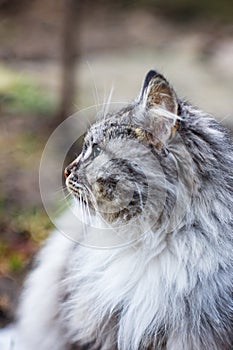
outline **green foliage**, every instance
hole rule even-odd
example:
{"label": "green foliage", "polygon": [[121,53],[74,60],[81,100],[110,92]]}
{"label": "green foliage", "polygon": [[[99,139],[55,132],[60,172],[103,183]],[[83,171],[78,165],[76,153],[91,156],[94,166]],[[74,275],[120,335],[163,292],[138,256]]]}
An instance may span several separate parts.
{"label": "green foliage", "polygon": [[156,0],[162,10],[166,13],[174,18],[185,20],[186,19],[206,18],[208,20],[212,19],[219,20],[232,20],[233,14],[232,9],[233,11],[233,4],[231,0],[206,0],[202,1],[190,0],[189,1],[183,0],[178,0],[174,1],[170,0],[162,1],[164,0]]}
{"label": "green foliage", "polygon": [[0,101],[1,109],[9,113],[18,113],[48,115],[53,113],[55,109],[56,104],[53,97],[47,91],[43,91],[36,83],[27,77],[23,76],[17,72],[12,71],[0,65]]}
{"label": "green foliage", "polygon": [[39,242],[43,241],[48,235],[51,230],[52,226],[52,224],[44,210],[42,210],[38,208],[32,208],[32,209],[19,212],[15,217],[14,222],[17,228],[18,233],[19,232],[27,232],[34,241]]}
{"label": "green foliage", "polygon": [[23,265],[23,260],[24,262],[23,256],[19,253],[16,252],[12,253],[9,257],[9,268],[11,272],[16,272],[20,271]]}
{"label": "green foliage", "polygon": [[40,244],[48,235],[51,230],[52,225],[46,213],[40,208],[36,207],[32,209],[23,210],[20,208],[14,208],[14,212],[11,213],[11,220],[10,222],[6,220],[2,225],[2,236],[0,242],[0,273],[8,275],[15,276],[23,270],[33,255],[37,250]]}
{"label": "green foliage", "polygon": [[206,0],[202,1],[192,0],[142,0],[120,0],[117,5],[129,10],[133,8],[144,8],[149,9],[155,13],[162,14],[171,19],[178,21],[186,21],[198,19],[214,20],[225,21],[232,21],[233,17],[233,4],[232,0]]}
{"label": "green foliage", "polygon": [[52,113],[54,109],[54,103],[51,98],[38,87],[34,83],[25,81],[18,81],[13,83],[5,93],[5,98],[3,97],[2,101],[5,108],[8,112],[16,113],[15,112],[25,113],[42,114],[47,115]]}

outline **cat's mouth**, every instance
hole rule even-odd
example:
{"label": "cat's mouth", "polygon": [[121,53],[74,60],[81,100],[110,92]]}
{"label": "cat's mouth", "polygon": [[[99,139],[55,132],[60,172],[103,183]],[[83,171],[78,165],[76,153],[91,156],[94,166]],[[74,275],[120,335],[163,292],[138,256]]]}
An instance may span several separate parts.
{"label": "cat's mouth", "polygon": [[68,189],[74,196],[78,196],[80,195],[81,187],[73,178],[73,176],[68,176],[70,177],[67,177],[66,181],[66,185]]}
{"label": "cat's mouth", "polygon": [[86,206],[91,207],[92,207],[89,202],[90,202],[88,198],[88,193],[85,187],[77,182],[77,180],[73,178],[72,174],[71,176],[67,177],[66,182],[66,186],[69,191],[72,195]]}
{"label": "cat's mouth", "polygon": [[97,202],[92,200],[91,197],[86,190],[83,185],[79,184],[71,179],[67,179],[66,184],[69,191],[79,202],[81,204],[82,208],[89,211],[93,214],[97,213],[101,215],[105,220],[111,224],[120,220],[126,222],[130,221],[132,219],[137,215],[141,213],[141,208],[136,207],[130,201],[129,207],[119,208],[110,209],[111,206],[109,201],[105,201],[105,205],[102,200],[98,205]]}

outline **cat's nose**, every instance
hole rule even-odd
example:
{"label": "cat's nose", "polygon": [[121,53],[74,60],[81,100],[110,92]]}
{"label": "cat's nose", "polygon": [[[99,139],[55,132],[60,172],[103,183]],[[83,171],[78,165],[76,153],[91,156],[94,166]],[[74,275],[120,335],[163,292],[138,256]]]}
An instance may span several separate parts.
{"label": "cat's nose", "polygon": [[72,172],[73,170],[74,172],[76,163],[74,162],[73,162],[67,166],[64,171],[64,177],[67,178]]}
{"label": "cat's nose", "polygon": [[69,166],[67,166],[64,171],[64,177],[67,178],[71,173],[71,167]]}
{"label": "cat's nose", "polygon": [[70,174],[78,169],[78,167],[81,157],[81,155],[79,156],[65,168],[64,173],[64,177],[67,178]]}

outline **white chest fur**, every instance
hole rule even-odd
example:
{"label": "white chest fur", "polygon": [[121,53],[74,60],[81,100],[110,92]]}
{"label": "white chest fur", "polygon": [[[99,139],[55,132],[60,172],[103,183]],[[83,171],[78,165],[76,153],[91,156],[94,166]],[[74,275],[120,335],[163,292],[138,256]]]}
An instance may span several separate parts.
{"label": "white chest fur", "polygon": [[[89,248],[79,247],[69,262],[68,275],[64,282],[65,288],[68,293],[68,297],[63,306],[63,316],[66,321],[66,327],[70,337],[76,341],[89,341],[105,328],[112,318],[117,317],[117,339],[120,349],[137,349],[146,333],[155,335],[160,332],[161,328],[179,328],[185,321],[185,298],[195,287],[198,273],[190,278],[190,266],[187,262],[190,256],[185,243],[176,247],[165,247],[163,251],[158,254],[152,248],[140,247],[131,247],[118,250],[94,250]],[[197,265],[202,265],[199,259],[203,251],[196,252]],[[81,325],[81,327],[77,329],[77,325]]]}

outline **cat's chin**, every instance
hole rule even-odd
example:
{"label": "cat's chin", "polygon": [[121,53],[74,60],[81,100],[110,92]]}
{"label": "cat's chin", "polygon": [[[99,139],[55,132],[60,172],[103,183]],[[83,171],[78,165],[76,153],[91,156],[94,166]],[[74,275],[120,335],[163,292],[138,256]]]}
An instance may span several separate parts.
{"label": "cat's chin", "polygon": [[130,206],[129,208],[126,207],[119,210],[118,211],[116,207],[111,209],[111,203],[103,205],[103,203],[99,203],[96,200],[95,207],[87,196],[83,196],[79,191],[72,191],[72,194],[75,201],[82,210],[86,216],[89,215],[101,217],[104,221],[111,225],[126,224],[140,220],[142,213],[142,209],[138,206],[133,206],[135,207]]}
{"label": "cat's chin", "polygon": [[127,209],[129,208],[124,208],[121,210],[111,212],[107,211],[109,212],[103,210],[98,212],[98,216],[99,214],[105,221],[111,225],[117,226],[119,223],[119,225],[123,225],[135,222],[136,220],[140,218],[141,212],[138,208],[132,209],[133,208]]}

